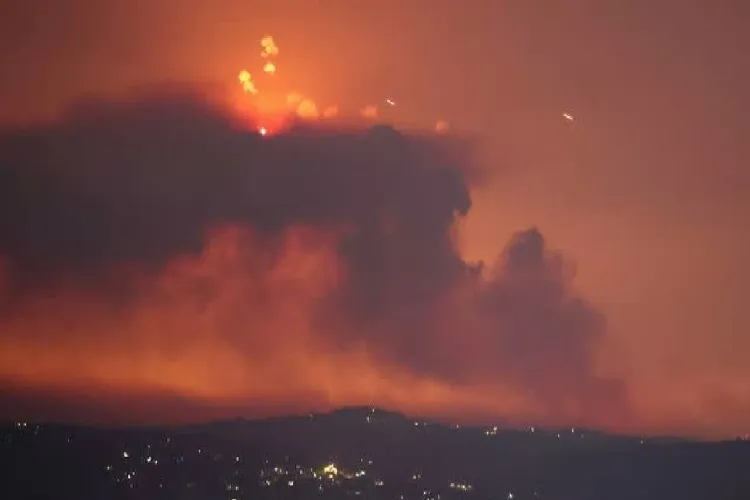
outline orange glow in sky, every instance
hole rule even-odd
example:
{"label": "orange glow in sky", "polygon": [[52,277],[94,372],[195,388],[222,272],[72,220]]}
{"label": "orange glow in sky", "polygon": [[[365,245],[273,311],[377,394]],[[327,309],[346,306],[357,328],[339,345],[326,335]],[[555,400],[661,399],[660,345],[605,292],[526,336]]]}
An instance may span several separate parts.
{"label": "orange glow in sky", "polygon": [[[291,17],[287,6],[227,0],[164,1],[78,0],[63,2],[18,2],[12,16],[0,16],[0,59],[13,78],[0,78],[0,148],[51,134],[46,154],[29,152],[25,172],[7,180],[26,187],[17,193],[1,191],[0,250],[0,391],[46,407],[16,410],[54,418],[66,412],[80,420],[176,420],[276,414],[363,404],[468,422],[510,421],[594,426],[637,433],[665,432],[714,437],[747,433],[750,420],[750,317],[746,312],[750,240],[746,227],[750,204],[750,143],[746,141],[749,77],[744,50],[750,37],[737,10],[684,1],[622,2],[604,8],[594,0],[556,6],[478,0],[472,9],[456,9],[452,2],[298,2]],[[353,272],[344,256],[353,233],[350,218],[359,216],[390,234],[402,234],[404,222],[392,213],[404,207],[403,193],[428,194],[410,214],[436,214],[439,223],[416,225],[408,237],[359,244],[382,252],[382,266],[405,261],[404,276],[443,262],[428,259],[428,251],[450,246],[466,265],[484,262],[480,276],[490,281],[493,267],[517,232],[537,226],[549,249],[545,261],[564,288],[548,292],[573,309],[579,297],[601,316],[595,341],[541,343],[540,358],[506,373],[491,363],[486,315],[472,315],[466,305],[477,291],[463,283],[435,301],[440,330],[430,343],[408,345],[396,334],[387,338],[404,352],[432,354],[431,364],[408,363],[384,353],[371,338],[347,337],[335,325],[321,324],[317,307]],[[333,127],[344,120],[419,129],[432,139],[470,138],[464,160],[484,167],[478,174],[462,169],[472,200],[467,215],[445,224],[452,212],[439,203],[457,192],[423,185],[385,189],[379,177],[346,177],[342,199],[356,205],[383,195],[387,208],[369,219],[352,208],[318,224],[309,222],[332,205],[310,207],[280,229],[275,216],[339,184],[316,185],[324,162],[290,174],[281,167],[250,179],[238,175],[269,158],[298,158],[287,129],[292,119]],[[229,126],[214,128],[186,113],[171,126],[206,149],[177,142],[147,119],[139,130],[118,129],[130,114],[94,131],[113,141],[143,141],[110,154],[104,140],[66,157],[70,134],[78,133],[90,99],[134,107],[133,90],[182,84],[209,89],[216,101],[244,119],[263,154],[249,159],[239,153],[246,137]],[[49,213],[85,219],[92,211],[117,224],[69,233],[81,248],[61,240],[54,256],[44,241],[58,236],[57,224],[22,231],[41,211],[29,199],[54,204],[82,186],[90,190],[77,205],[62,204]],[[125,256],[144,241],[179,232],[196,219],[206,231],[154,265],[140,265],[163,248],[155,244],[133,259],[100,265],[79,248]],[[79,157],[81,171],[45,184],[34,178],[60,166],[33,163]],[[47,276],[43,265],[17,283],[25,259],[53,267],[63,260],[75,261],[61,275]],[[593,379],[613,381],[612,398],[582,399]],[[131,209],[139,228],[119,249],[112,246],[128,227],[122,219]],[[131,188],[139,195],[118,208],[105,212],[112,197]],[[180,165],[135,184],[144,171],[173,160]],[[92,174],[101,164],[133,169],[120,177]],[[446,225],[447,237],[428,249],[419,246]],[[335,172],[346,176],[370,158],[363,155]],[[265,214],[265,224],[244,224],[242,214]],[[415,312],[392,305],[406,324]],[[390,160],[376,148],[368,153],[387,166]],[[112,286],[109,294],[99,294],[97,278]],[[148,151],[158,138],[172,150]],[[286,198],[273,190],[301,185]],[[417,292],[383,284],[390,294]],[[383,268],[373,265],[368,279],[376,281]],[[217,206],[228,199],[233,203],[218,217]],[[507,349],[531,350],[521,339]],[[349,158],[350,149],[323,158]],[[152,206],[134,201],[152,195]],[[546,308],[533,318],[555,316]],[[33,241],[33,253],[17,241]],[[224,108],[215,121],[227,124]]]}

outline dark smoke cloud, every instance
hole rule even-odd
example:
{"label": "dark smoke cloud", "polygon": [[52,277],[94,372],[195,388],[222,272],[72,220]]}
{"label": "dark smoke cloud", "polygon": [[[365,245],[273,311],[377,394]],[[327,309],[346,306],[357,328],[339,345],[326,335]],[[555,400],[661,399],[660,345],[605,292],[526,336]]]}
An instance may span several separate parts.
{"label": "dark smoke cloud", "polygon": [[570,271],[559,254],[549,251],[542,235],[534,228],[516,234],[491,270],[463,262],[450,237],[456,221],[470,210],[469,180],[475,171],[465,149],[442,138],[405,135],[383,126],[364,131],[298,129],[269,139],[250,133],[199,99],[161,97],[124,103],[96,103],[80,107],[60,123],[0,134],[0,253],[9,263],[9,276],[17,290],[39,289],[61,277],[92,285],[111,267],[125,262],[156,271],[177,255],[199,252],[208,229],[223,224],[247,225],[269,238],[294,225],[346,229],[337,252],[348,267],[347,278],[321,306],[320,322],[339,334],[342,347],[364,340],[382,359],[401,363],[415,371],[460,383],[501,381],[528,394],[547,411],[579,416],[605,406],[618,412],[624,403],[624,388],[616,381],[599,379],[592,369],[592,350],[605,331],[603,318],[570,290]]}
{"label": "dark smoke cloud", "polygon": [[206,228],[225,222],[242,222],[269,233],[295,224],[332,225],[349,224],[366,232],[384,217],[392,217],[423,234],[418,244],[427,246],[425,239],[441,239],[455,212],[465,214],[470,204],[468,190],[455,166],[425,139],[406,138],[384,126],[366,132],[315,133],[301,130],[270,140],[242,130],[209,106],[184,97],[123,103],[91,103],[77,108],[66,123],[24,132],[4,134],[0,139],[0,204],[0,251],[14,262],[20,273],[64,271],[87,272],[118,261],[132,261],[151,266],[161,265],[176,253],[200,250]]}

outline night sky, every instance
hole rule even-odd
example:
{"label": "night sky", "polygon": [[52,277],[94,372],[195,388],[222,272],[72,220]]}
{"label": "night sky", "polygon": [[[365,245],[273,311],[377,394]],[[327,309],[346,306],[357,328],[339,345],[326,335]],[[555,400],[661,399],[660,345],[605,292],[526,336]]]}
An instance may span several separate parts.
{"label": "night sky", "polygon": [[[584,425],[622,432],[724,437],[750,432],[750,322],[746,305],[750,275],[750,144],[744,136],[750,128],[749,5],[739,1],[656,0],[486,1],[282,1],[10,0],[0,8],[0,417],[114,423],[171,422],[317,411],[345,405],[371,405],[459,422]],[[338,116],[292,130],[280,125],[289,94]],[[243,92],[236,75],[245,68],[253,74],[259,95]],[[260,40],[271,34],[280,52],[263,59]],[[365,132],[352,121],[394,124]],[[269,136],[261,137],[250,123],[269,126]],[[447,134],[433,131],[437,122],[450,125]],[[272,58],[276,74],[260,70]]]}

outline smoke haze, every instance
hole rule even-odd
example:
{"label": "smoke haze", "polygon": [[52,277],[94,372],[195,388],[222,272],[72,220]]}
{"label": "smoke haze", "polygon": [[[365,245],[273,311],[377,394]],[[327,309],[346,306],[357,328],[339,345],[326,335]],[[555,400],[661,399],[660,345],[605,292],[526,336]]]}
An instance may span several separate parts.
{"label": "smoke haze", "polygon": [[[547,243],[539,228],[521,228],[491,264],[465,262],[457,248],[457,227],[471,209],[470,191],[480,179],[470,145],[448,135],[403,133],[382,125],[365,130],[301,127],[267,138],[239,126],[236,118],[190,93],[169,95],[164,92],[125,101],[91,101],[55,123],[2,132],[0,145],[0,253],[3,257],[0,376],[12,385],[74,393],[107,393],[107,398],[162,391],[204,406],[224,406],[250,413],[346,404],[378,404],[434,413],[450,403],[488,419],[509,412],[541,422],[548,421],[624,426],[630,412],[624,382],[597,373],[594,351],[607,332],[604,317],[571,287],[573,266]],[[96,418],[90,410],[78,418]]]}

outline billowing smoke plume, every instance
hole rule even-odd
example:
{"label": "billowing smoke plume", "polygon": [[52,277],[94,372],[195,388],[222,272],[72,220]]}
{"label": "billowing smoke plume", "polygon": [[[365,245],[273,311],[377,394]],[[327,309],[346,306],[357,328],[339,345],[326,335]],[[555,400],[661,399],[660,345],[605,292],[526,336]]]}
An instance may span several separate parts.
{"label": "billowing smoke plume", "polygon": [[[2,298],[0,377],[42,384],[66,371],[89,370],[75,380],[105,378],[112,387],[125,387],[134,379],[188,396],[210,398],[214,386],[237,388],[220,393],[222,398],[261,397],[248,389],[259,376],[281,377],[275,386],[264,385],[262,397],[298,397],[321,390],[331,403],[368,403],[375,399],[394,401],[463,402],[487,412],[514,411],[539,418],[603,422],[624,409],[626,395],[618,382],[597,377],[592,354],[605,329],[601,316],[570,289],[570,268],[535,227],[518,233],[490,267],[464,262],[452,240],[457,221],[469,212],[473,164],[469,149],[443,135],[410,136],[380,125],[367,131],[299,129],[267,138],[243,129],[221,112],[192,98],[155,99],[124,103],[100,103],[83,107],[57,124],[0,134],[0,242]],[[105,357],[125,345],[135,346],[116,377],[96,362],[56,366],[54,349],[68,342]],[[46,351],[49,374],[23,368],[21,358],[31,351],[30,345]],[[178,356],[202,361],[171,386]],[[415,392],[397,397],[397,389],[377,385],[395,374]],[[301,366],[306,363],[322,374],[319,384]],[[364,373],[372,388],[356,387],[358,374]],[[335,385],[331,379],[351,379],[354,386]],[[286,379],[281,366],[294,367]],[[208,357],[222,362],[205,367]]]}

